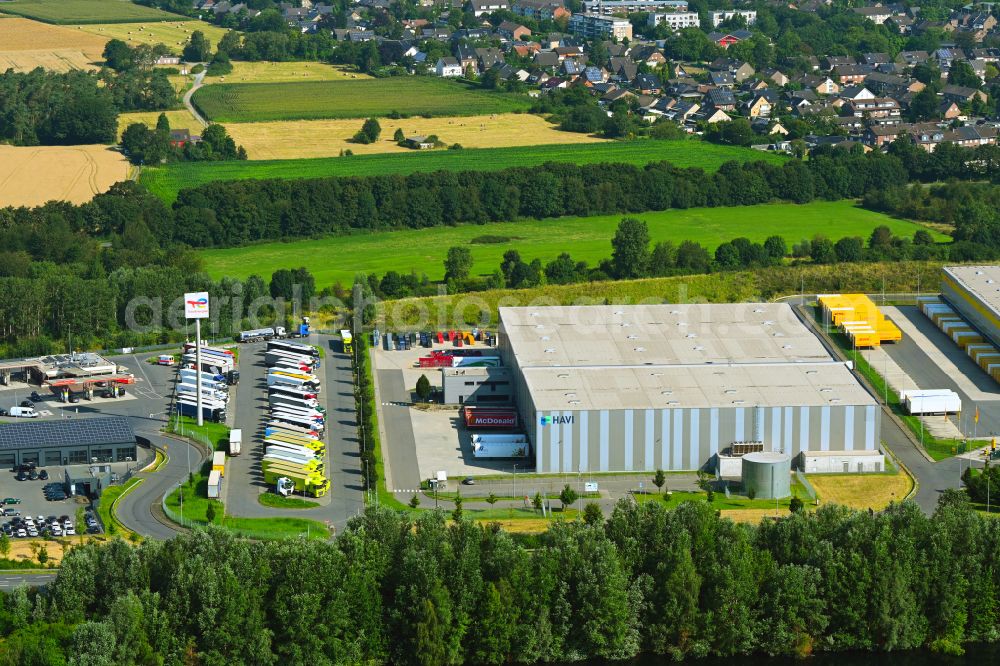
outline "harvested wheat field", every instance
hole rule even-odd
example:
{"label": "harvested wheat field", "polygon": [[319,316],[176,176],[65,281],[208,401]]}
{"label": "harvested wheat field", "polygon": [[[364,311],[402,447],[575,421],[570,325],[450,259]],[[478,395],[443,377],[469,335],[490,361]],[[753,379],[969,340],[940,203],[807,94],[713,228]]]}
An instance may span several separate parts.
{"label": "harvested wheat field", "polygon": [[83,31],[61,26],[51,25],[21,18],[6,18],[0,31],[0,72],[12,68],[16,71],[26,72],[38,67],[54,71],[67,71],[75,69],[98,69],[102,60],[102,53],[106,40]]}
{"label": "harvested wheat field", "polygon": [[160,112],[132,112],[119,114],[118,121],[118,133],[119,137],[130,124],[143,123],[151,128],[155,128],[159,115],[164,112],[172,129],[190,129],[194,134],[198,134],[201,126],[186,109]]}
{"label": "harvested wheat field", "polygon": [[193,20],[135,23],[87,24],[73,27],[73,30],[78,30],[100,37],[105,42],[111,39],[119,39],[134,47],[140,44],[163,44],[173,52],[179,55],[193,32],[199,29],[211,43],[214,49],[222,37],[228,30],[203,21]]}
{"label": "harvested wheat field", "polygon": [[265,61],[255,62],[232,61],[233,71],[224,76],[206,78],[206,83],[267,83],[297,81],[328,81],[373,78],[368,75],[350,71],[344,67],[317,62],[269,62]]}
{"label": "harvested wheat field", "polygon": [[901,472],[897,474],[859,475],[836,475],[814,474],[808,477],[815,489],[822,504],[836,503],[858,509],[869,509],[880,510],[893,501],[901,501],[913,486],[912,478]]}
{"label": "harvested wheat field", "polygon": [[129,165],[121,154],[103,145],[69,146],[19,147],[0,145],[0,206],[29,206],[42,204],[50,200],[62,200],[78,203],[89,201],[94,194],[106,191],[111,185],[128,178]]}
{"label": "harvested wheat field", "polygon": [[389,119],[380,117],[381,135],[377,142],[365,145],[349,142],[364,123],[359,119],[262,122],[258,123],[228,123],[224,125],[237,144],[244,146],[251,160],[308,158],[338,156],[343,150],[351,150],[354,154],[401,153],[416,152],[397,145],[393,138],[396,128],[402,128],[405,135],[437,135],[439,140],[450,146],[456,143],[468,148],[506,147],[551,144],[593,143],[605,140],[583,134],[560,131],[540,116],[525,114],[498,114],[489,116]]}

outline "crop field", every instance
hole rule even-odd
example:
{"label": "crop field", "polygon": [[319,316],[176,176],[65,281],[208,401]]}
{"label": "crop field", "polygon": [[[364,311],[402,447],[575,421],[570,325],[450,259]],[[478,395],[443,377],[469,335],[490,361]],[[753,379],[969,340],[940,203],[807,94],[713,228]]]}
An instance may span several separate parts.
{"label": "crop field", "polygon": [[395,77],[382,79],[233,84],[215,84],[203,87],[194,94],[193,102],[206,117],[219,122],[250,122],[336,118],[359,118],[390,115],[394,111],[404,114],[433,116],[452,115],[478,115],[509,112],[528,108],[532,102],[529,97],[482,90],[456,82],[427,77]]}
{"label": "crop field", "polygon": [[[268,277],[275,269],[305,266],[315,275],[318,285],[349,284],[359,271],[382,275],[387,271],[426,273],[432,281],[444,277],[443,261],[450,246],[468,246],[474,259],[472,275],[487,275],[499,267],[504,251],[517,248],[525,261],[549,261],[568,251],[575,261],[585,260],[591,265],[611,256],[611,239],[622,214],[613,215],[409,230],[276,243],[201,252],[208,274],[217,279],[223,276],[244,277],[254,273]],[[858,235],[866,238],[877,225],[887,225],[897,234],[911,236],[919,225],[856,207],[851,201],[819,202],[804,205],[778,204],[744,207],[708,208],[643,213],[632,215],[648,223],[652,240],[698,241],[713,251],[718,244],[742,235],[759,242],[771,235],[782,235],[789,244],[819,233],[835,238]],[[477,236],[506,237],[505,243],[477,243]]]}
{"label": "crop field", "polygon": [[58,24],[107,23],[147,21],[163,21],[176,20],[178,15],[136,4],[128,0],[14,0],[0,2],[0,13],[12,14],[45,22]]}
{"label": "crop field", "polygon": [[30,206],[39,205],[51,200],[62,200],[78,203],[89,201],[93,195],[107,190],[113,183],[128,179],[129,165],[121,154],[104,145],[20,147],[0,145],[0,206]]}
{"label": "crop field", "polygon": [[7,17],[0,32],[0,71],[12,70],[26,72],[38,67],[61,72],[77,69],[96,69],[100,66],[105,40],[78,30],[15,17]]}
{"label": "crop field", "polygon": [[132,46],[162,44],[169,48],[173,53],[179,55],[193,32],[199,30],[203,32],[214,48],[222,37],[228,30],[203,21],[183,19],[179,21],[177,16],[168,15],[175,20],[153,22],[115,23],[88,23],[73,27],[101,38],[105,42],[111,39],[119,39]]}
{"label": "crop field", "polygon": [[563,132],[540,116],[527,114],[499,114],[490,116],[390,119],[380,119],[381,133],[379,140],[371,144],[351,143],[350,138],[361,128],[362,120],[320,120],[226,124],[226,129],[236,142],[246,148],[251,160],[272,160],[337,156],[342,151],[350,150],[357,154],[398,153],[410,154],[415,151],[398,145],[392,138],[397,129],[402,129],[405,135],[436,135],[446,144],[460,143],[464,148],[492,148],[545,145],[559,142],[572,143],[599,143],[608,141],[587,134]]}
{"label": "crop field", "polygon": [[696,167],[713,171],[729,160],[747,161],[760,160],[780,162],[785,158],[772,154],[748,149],[687,140],[671,141],[644,140],[631,142],[605,142],[593,144],[559,144],[504,148],[453,150],[409,151],[403,154],[361,155],[348,157],[290,160],[177,163],[144,171],[140,182],[168,203],[175,200],[180,189],[222,180],[263,179],[275,178],[288,179],[389,174],[407,174],[417,172],[476,170],[487,171],[519,166],[535,166],[548,162],[566,162],[580,164],[613,162],[643,165],[655,161],[666,160],[680,167]]}
{"label": "crop field", "polygon": [[371,79],[370,75],[353,72],[344,67],[318,62],[277,62],[261,61],[257,62],[233,61],[233,72],[223,76],[208,76],[205,83],[264,83],[318,81],[366,80]]}
{"label": "crop field", "polygon": [[[130,112],[119,114],[118,125],[118,131],[119,137],[130,124],[143,123],[151,128],[155,128],[160,112]],[[164,111],[172,129],[189,129],[197,135],[200,126],[193,116],[185,109]]]}

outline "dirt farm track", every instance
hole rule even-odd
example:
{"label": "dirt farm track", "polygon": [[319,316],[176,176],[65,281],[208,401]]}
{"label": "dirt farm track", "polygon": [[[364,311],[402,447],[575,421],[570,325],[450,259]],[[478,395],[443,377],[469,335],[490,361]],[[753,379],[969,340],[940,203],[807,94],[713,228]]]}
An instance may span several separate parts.
{"label": "dirt farm track", "polygon": [[30,206],[42,204],[50,200],[64,200],[76,203],[87,202],[95,194],[106,191],[113,183],[128,179],[129,165],[121,154],[103,145],[17,147],[0,145],[0,206]]}

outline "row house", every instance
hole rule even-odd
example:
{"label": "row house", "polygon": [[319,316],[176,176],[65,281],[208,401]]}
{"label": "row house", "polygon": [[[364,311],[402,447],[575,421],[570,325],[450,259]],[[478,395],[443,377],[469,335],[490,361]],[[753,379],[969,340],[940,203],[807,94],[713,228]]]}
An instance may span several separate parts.
{"label": "row house", "polygon": [[570,17],[571,13],[559,0],[513,0],[510,9],[513,14],[540,21],[557,20]]}
{"label": "row house", "polygon": [[844,106],[848,115],[852,115],[857,118],[868,118],[894,121],[899,122],[901,111],[899,103],[895,99],[883,97],[878,97],[870,99],[861,99],[848,101]]}

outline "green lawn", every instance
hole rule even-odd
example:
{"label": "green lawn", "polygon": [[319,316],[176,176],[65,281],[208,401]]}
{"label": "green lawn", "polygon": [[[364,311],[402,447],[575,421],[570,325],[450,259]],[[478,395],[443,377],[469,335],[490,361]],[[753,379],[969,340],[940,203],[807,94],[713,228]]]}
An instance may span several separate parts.
{"label": "green lawn", "polygon": [[679,167],[694,167],[712,171],[729,160],[748,161],[761,160],[780,163],[784,157],[749,149],[690,140],[668,141],[640,140],[636,141],[589,144],[559,144],[509,148],[419,151],[401,154],[382,154],[345,157],[260,161],[202,162],[180,162],[143,170],[140,182],[167,203],[172,203],[180,190],[216,181],[252,179],[293,179],[341,176],[361,176],[423,172],[476,170],[485,171],[499,170],[515,166],[535,166],[548,162],[565,162],[577,164],[608,163],[623,163],[642,165],[656,161],[668,161]]}
{"label": "green lawn", "polygon": [[109,534],[114,533],[122,534],[130,532],[120,522],[115,515],[113,510],[115,501],[122,496],[129,492],[132,487],[142,482],[142,479],[133,477],[124,484],[115,486],[108,487],[102,491],[100,502],[98,508],[98,512],[101,518],[102,522]]}
{"label": "green lawn", "polygon": [[296,497],[286,497],[270,492],[258,494],[258,500],[261,505],[277,508],[290,509],[308,509],[320,506],[317,502],[306,500]]}
{"label": "green lawn", "polygon": [[193,102],[208,119],[220,122],[248,122],[388,116],[394,112],[409,115],[437,116],[477,115],[525,110],[533,103],[528,96],[483,90],[474,85],[430,77],[392,77],[379,79],[232,84],[211,84],[200,89],[193,95]]}
{"label": "green lawn", "polygon": [[[305,266],[315,275],[318,285],[349,284],[357,272],[383,274],[387,271],[426,273],[432,281],[443,278],[443,262],[449,246],[467,246],[474,257],[473,274],[488,274],[499,267],[503,252],[515,247],[527,262],[537,258],[547,262],[567,250],[575,260],[585,260],[592,265],[611,255],[610,241],[623,214],[616,215],[432,228],[257,245],[200,252],[209,275],[216,279],[226,276],[243,278],[254,273],[269,277],[275,269]],[[712,249],[720,243],[742,235],[758,242],[773,234],[784,236],[789,245],[820,232],[832,238],[857,235],[867,237],[875,226],[886,224],[897,234],[911,236],[919,226],[857,207],[850,201],[819,201],[804,205],[774,204],[746,207],[673,210],[633,215],[648,223],[652,240],[696,240]],[[507,242],[486,244],[473,242],[478,236],[507,236]],[[939,234],[937,240],[948,240]]]}
{"label": "green lawn", "polygon": [[0,13],[6,13],[55,24],[88,24],[183,20],[179,15],[136,4],[128,0],[15,0],[0,2]]}
{"label": "green lawn", "polygon": [[[767,499],[755,499],[751,500],[742,495],[731,493],[731,497],[727,498],[723,492],[715,492],[711,505],[713,509],[720,510],[772,509],[777,506],[788,509],[791,497],[779,500]],[[634,494],[635,499],[641,503],[653,501],[662,502],[669,508],[673,509],[685,502],[707,502],[707,496],[706,492],[672,491],[668,499],[664,499],[664,493],[652,492],[645,494]],[[800,484],[794,483],[791,487],[793,497],[797,497],[807,504],[813,501],[805,490]]]}
{"label": "green lawn", "polygon": [[228,450],[229,435],[230,429],[223,423],[217,423],[205,421],[202,426],[198,426],[195,418],[175,414],[171,422],[171,432],[200,441],[213,450]]}
{"label": "green lawn", "polygon": [[209,523],[206,513],[210,504],[215,508],[214,524],[249,538],[262,539],[271,539],[294,538],[301,536],[326,540],[329,536],[329,529],[319,521],[300,518],[244,518],[225,515],[224,505],[220,501],[207,499],[207,477],[203,472],[194,473],[193,482],[186,483],[169,494],[166,501],[168,508],[177,514],[182,514],[185,520],[205,525]]}

